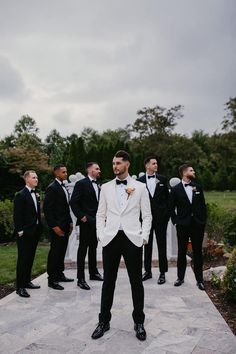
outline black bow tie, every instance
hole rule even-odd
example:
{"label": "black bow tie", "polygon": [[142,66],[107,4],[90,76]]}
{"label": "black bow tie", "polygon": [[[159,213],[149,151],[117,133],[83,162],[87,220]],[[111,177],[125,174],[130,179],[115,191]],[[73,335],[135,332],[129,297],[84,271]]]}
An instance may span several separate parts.
{"label": "black bow tie", "polygon": [[65,185],[62,181],[61,186],[64,187],[65,187]]}
{"label": "black bow tie", "polygon": [[94,180],[92,180],[92,183],[98,184],[98,181]]}
{"label": "black bow tie", "polygon": [[116,184],[118,185],[122,184],[127,185],[127,180],[120,180],[116,179]]}
{"label": "black bow tie", "polygon": [[148,179],[153,178],[157,177],[154,175],[149,176],[148,174]]}
{"label": "black bow tie", "polygon": [[31,189],[31,193],[35,193],[37,192],[33,189]]}
{"label": "black bow tie", "polygon": [[191,182],[183,185],[186,187],[189,186],[193,186],[193,183]]}

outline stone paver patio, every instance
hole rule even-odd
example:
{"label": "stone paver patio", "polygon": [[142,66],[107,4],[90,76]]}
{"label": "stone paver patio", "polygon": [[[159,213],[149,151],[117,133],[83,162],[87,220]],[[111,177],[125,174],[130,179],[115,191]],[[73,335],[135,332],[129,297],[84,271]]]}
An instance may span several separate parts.
{"label": "stone paver patio", "polygon": [[[146,318],[145,325],[148,337],[145,342],[138,341],[135,336],[131,314],[132,308],[130,287],[125,268],[120,270],[115,295],[111,328],[100,340],[92,340],[90,336],[95,327],[99,310],[101,289],[102,283],[90,281],[91,291],[84,291],[78,288],[76,283],[65,283],[65,291],[56,291],[48,288],[46,274],[41,275],[36,281],[41,285],[41,289],[29,291],[32,297],[28,299],[19,298],[14,292],[0,301],[0,353],[8,354],[15,353],[49,353],[120,353],[125,354],[134,353],[157,354],[192,353],[196,354],[225,353],[236,354],[236,338],[210,300],[205,292],[199,291],[196,286],[192,270],[188,267],[185,284],[178,288],[174,288],[173,283],[176,277],[176,268],[170,268],[167,277],[167,283],[161,286],[155,284],[158,273],[156,267],[153,272],[154,278],[145,282],[145,308]],[[76,269],[66,270],[66,275],[76,277]]]}

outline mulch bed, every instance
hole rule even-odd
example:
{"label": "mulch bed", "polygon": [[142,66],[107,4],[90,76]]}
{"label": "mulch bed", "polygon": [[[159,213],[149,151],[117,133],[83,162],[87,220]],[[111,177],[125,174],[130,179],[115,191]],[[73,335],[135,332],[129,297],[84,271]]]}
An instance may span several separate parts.
{"label": "mulch bed", "polygon": [[6,296],[15,290],[15,288],[7,285],[1,285],[0,283],[0,299]]}
{"label": "mulch bed", "polygon": [[233,303],[226,299],[224,295],[221,290],[216,288],[212,286],[211,282],[206,282],[204,283],[205,285],[206,291],[209,297],[222,316],[223,317],[234,334],[235,336],[236,334],[236,303]]}

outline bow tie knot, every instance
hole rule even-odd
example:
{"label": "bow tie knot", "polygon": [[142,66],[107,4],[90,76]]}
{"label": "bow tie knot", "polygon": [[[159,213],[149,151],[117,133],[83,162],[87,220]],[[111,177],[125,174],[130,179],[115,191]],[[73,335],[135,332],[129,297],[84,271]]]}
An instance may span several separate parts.
{"label": "bow tie knot", "polygon": [[127,185],[127,180],[120,180],[116,179],[116,183],[117,185],[121,185],[122,184]]}
{"label": "bow tie knot", "polygon": [[31,189],[31,193],[36,193],[35,189]]}
{"label": "bow tie knot", "polygon": [[193,183],[192,182],[184,184],[185,187],[192,186],[193,186]]}
{"label": "bow tie knot", "polygon": [[95,180],[92,180],[92,183],[98,184],[99,183]]}
{"label": "bow tie knot", "polygon": [[153,178],[157,177],[154,175],[148,175],[148,179]]}
{"label": "bow tie knot", "polygon": [[65,187],[65,185],[62,181],[61,186],[64,187]]}

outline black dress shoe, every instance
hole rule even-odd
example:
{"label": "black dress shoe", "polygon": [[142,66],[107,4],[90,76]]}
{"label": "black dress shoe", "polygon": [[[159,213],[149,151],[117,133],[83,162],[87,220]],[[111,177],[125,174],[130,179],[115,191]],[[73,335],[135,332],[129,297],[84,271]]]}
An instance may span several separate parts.
{"label": "black dress shoe", "polygon": [[63,274],[58,278],[58,282],[73,282],[74,280],[75,279],[69,278],[68,278]]}
{"label": "black dress shoe", "polygon": [[136,324],[134,325],[134,329],[136,332],[136,337],[140,340],[142,341],[146,340],[146,332],[144,328],[144,325],[142,324]]}
{"label": "black dress shoe", "polygon": [[98,273],[90,276],[90,280],[103,281],[103,277]]}
{"label": "black dress shoe", "polygon": [[50,287],[54,289],[55,290],[64,290],[64,287],[58,284],[57,282],[53,281],[48,281],[48,287]]}
{"label": "black dress shoe", "polygon": [[165,283],[166,282],[165,275],[164,273],[161,273],[157,282],[160,286],[161,285]]}
{"label": "black dress shoe", "polygon": [[24,298],[28,297],[26,298],[30,297],[30,295],[25,288],[18,288],[16,291],[17,294],[21,297],[26,297]]}
{"label": "black dress shoe", "polygon": [[185,281],[178,278],[175,282],[174,285],[174,286],[178,286],[177,287],[182,285],[184,282]]}
{"label": "black dress shoe", "polygon": [[94,339],[97,339],[103,336],[105,332],[109,330],[110,329],[110,325],[109,321],[108,323],[99,322],[91,337]]}
{"label": "black dress shoe", "polygon": [[89,286],[84,279],[80,279],[79,281],[79,278],[77,284],[81,289],[86,290],[90,290],[90,287]]}
{"label": "black dress shoe", "polygon": [[143,276],[142,277],[142,281],[145,281],[152,278],[152,273],[150,272],[144,272]]}
{"label": "black dress shoe", "polygon": [[203,282],[197,282],[197,286],[200,290],[204,291],[205,290],[205,286],[204,286]]}
{"label": "black dress shoe", "polygon": [[26,286],[27,289],[40,289],[40,286],[38,285],[36,285],[31,282],[29,282]]}

